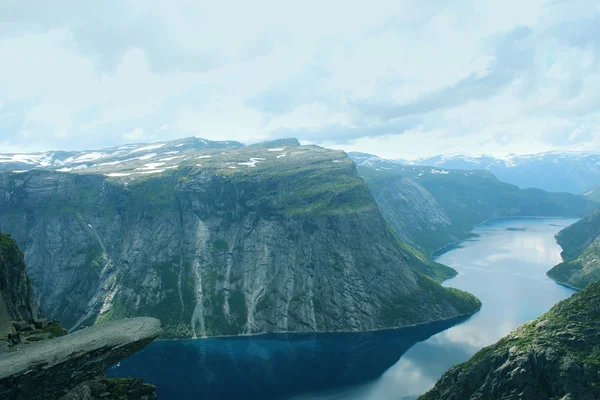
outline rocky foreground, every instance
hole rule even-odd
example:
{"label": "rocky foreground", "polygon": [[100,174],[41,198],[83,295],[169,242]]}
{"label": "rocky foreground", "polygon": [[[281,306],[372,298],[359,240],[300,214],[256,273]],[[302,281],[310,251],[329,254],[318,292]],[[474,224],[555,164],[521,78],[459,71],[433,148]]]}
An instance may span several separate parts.
{"label": "rocky foreground", "polygon": [[419,398],[421,400],[507,400],[511,399],[532,400],[592,400],[600,398],[600,281],[591,285],[586,289],[559,303],[548,312],[536,320],[522,326],[495,344],[480,351],[470,360],[451,369],[439,380],[434,389]]}
{"label": "rocky foreground", "polygon": [[156,398],[152,386],[143,384],[140,379],[127,379],[119,380],[109,379],[102,376],[105,369],[122,359],[140,350],[159,336],[162,331],[159,320],[151,318],[135,318],[110,322],[81,330],[65,336],[28,345],[16,351],[4,354],[0,359],[0,398],[8,400],[62,399],[94,399],[98,398],[140,400]]}

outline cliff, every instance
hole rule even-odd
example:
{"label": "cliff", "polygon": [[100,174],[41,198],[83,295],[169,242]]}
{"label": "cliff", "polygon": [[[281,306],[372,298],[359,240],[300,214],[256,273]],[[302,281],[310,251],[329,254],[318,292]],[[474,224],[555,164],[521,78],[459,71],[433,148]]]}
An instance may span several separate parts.
{"label": "cliff", "polygon": [[0,233],[0,292],[9,317],[14,320],[23,320],[28,321],[32,319],[37,319],[42,315],[30,281],[26,271],[23,254],[13,239],[4,233]]}
{"label": "cliff", "polygon": [[[359,331],[393,328],[452,318],[477,311],[481,303],[464,292],[443,288],[428,277],[440,280],[454,272],[450,269],[430,262],[421,254],[398,239],[382,217],[370,192],[346,154],[313,146],[300,146],[290,140],[255,147],[197,146],[197,142],[166,143],[72,156],[68,167],[58,168],[68,161],[52,159],[52,167],[0,174],[0,215],[5,229],[18,239],[24,248],[28,269],[44,310],[71,328],[124,317],[151,316],[160,318],[167,337],[188,337],[276,332]],[[101,154],[104,158],[74,165]]]}
{"label": "cliff", "polygon": [[597,211],[562,231],[557,236],[557,241],[563,249],[562,255],[564,262],[556,266],[547,273],[549,277],[559,283],[578,289],[582,289],[590,284],[600,280],[600,211]]}
{"label": "cliff", "polygon": [[591,400],[600,398],[600,385],[598,385],[600,374],[600,283],[594,283],[586,289],[559,303],[548,312],[536,320],[522,326],[497,343],[478,352],[472,359],[449,370],[438,382],[433,390],[418,398],[422,400],[480,400],[487,399],[506,400],[510,399],[537,400],[551,399],[562,400]]}

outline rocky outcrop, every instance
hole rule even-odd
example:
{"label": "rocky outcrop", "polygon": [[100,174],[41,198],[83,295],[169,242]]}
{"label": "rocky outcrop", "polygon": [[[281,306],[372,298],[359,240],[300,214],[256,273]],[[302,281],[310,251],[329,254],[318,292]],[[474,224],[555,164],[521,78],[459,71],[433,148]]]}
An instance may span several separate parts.
{"label": "rocky outcrop", "polygon": [[557,234],[557,241],[563,249],[562,255],[564,262],[556,266],[547,273],[550,278],[561,284],[577,289],[583,289],[588,285],[600,280],[600,210],[596,212]]}
{"label": "rocky outcrop", "polygon": [[548,312],[536,320],[522,326],[496,344],[483,349],[470,360],[451,369],[440,379],[433,390],[418,399],[423,400],[482,400],[487,399],[506,400],[511,399],[534,400],[592,400],[600,398],[600,314],[600,282],[591,285],[586,289],[559,303]]}
{"label": "rocky outcrop", "polygon": [[138,378],[108,378],[103,376],[99,376],[92,380],[83,383],[77,386],[64,396],[59,400],[149,400],[157,399],[154,386],[143,382],[143,380]]}
{"label": "rocky outcrop", "polygon": [[[70,390],[87,381],[94,380],[83,385],[91,390],[95,388],[92,395],[104,398],[121,398],[112,396],[109,385],[102,382],[102,378],[95,378],[103,373],[106,368],[141,349],[160,335],[161,331],[160,322],[152,318],[137,318],[111,322],[84,329],[56,339],[46,340],[26,346],[19,351],[6,354],[0,359],[0,398],[10,400],[58,399],[67,394]],[[151,398],[145,389],[137,391],[138,397],[124,397],[128,399],[136,399]],[[142,383],[130,382],[129,390],[139,389]],[[75,389],[82,393],[88,393],[84,387]],[[107,386],[102,393],[102,388],[101,383]]]}
{"label": "rocky outcrop", "polygon": [[[45,312],[58,318],[64,326],[71,328],[124,317],[153,316],[161,319],[167,337],[191,337],[276,332],[360,331],[393,328],[451,318],[477,311],[481,303],[462,292],[441,287],[422,274],[437,277],[437,271],[446,271],[403,243],[390,230],[363,180],[358,176],[353,162],[343,153],[286,141],[239,149],[182,150],[162,144],[131,150],[136,159],[68,171],[36,171],[0,174],[0,214],[5,228],[23,246],[31,277]],[[157,156],[157,145],[177,154]],[[144,165],[146,157],[169,161]]]}
{"label": "rocky outcrop", "polygon": [[7,311],[10,318],[14,320],[22,320],[27,321],[37,319],[41,317],[41,312],[30,281],[26,271],[23,254],[13,239],[8,235],[0,232],[0,291]]}

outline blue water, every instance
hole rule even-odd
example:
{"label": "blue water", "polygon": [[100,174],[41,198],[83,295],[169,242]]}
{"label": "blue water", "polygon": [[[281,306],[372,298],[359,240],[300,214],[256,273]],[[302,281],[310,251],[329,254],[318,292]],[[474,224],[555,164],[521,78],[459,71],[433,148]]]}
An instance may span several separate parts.
{"label": "blue water", "polygon": [[573,291],[554,283],[545,276],[545,272],[560,261],[560,248],[553,239],[556,233],[577,220],[556,218],[552,219],[512,219],[496,220],[476,228],[474,232],[477,236],[462,243],[439,257],[438,261],[456,269],[460,274],[445,285],[472,292],[483,301],[482,311],[470,318],[422,327],[371,333],[269,335],[250,337],[156,342],[106,372],[110,376],[139,376],[157,386],[157,394],[161,400],[180,399],[296,399],[300,400],[335,399],[370,400],[412,399],[428,390],[450,366],[466,360],[481,348],[495,342],[519,325],[541,315],[557,302],[571,295]]}

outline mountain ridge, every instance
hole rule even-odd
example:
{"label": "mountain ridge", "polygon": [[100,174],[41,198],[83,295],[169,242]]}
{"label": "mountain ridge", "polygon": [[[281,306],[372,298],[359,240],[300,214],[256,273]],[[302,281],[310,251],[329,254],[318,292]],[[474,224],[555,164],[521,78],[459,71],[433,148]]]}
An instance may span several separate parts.
{"label": "mountain ridge", "polygon": [[128,148],[128,154],[116,156],[136,159],[104,166],[95,159],[88,168],[66,170],[41,168],[21,173],[0,172],[0,214],[4,227],[22,244],[34,286],[41,295],[43,309],[55,315],[70,328],[124,317],[153,316],[161,319],[167,337],[199,337],[273,332],[354,331],[393,328],[457,317],[477,311],[481,303],[464,292],[444,289],[424,274],[440,281],[456,272],[434,263],[398,239],[383,219],[364,181],[358,176],[353,162],[342,152],[288,142],[263,146],[192,148],[171,150],[181,143]]}

